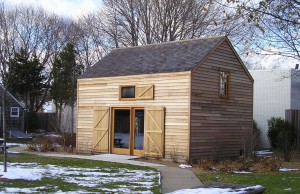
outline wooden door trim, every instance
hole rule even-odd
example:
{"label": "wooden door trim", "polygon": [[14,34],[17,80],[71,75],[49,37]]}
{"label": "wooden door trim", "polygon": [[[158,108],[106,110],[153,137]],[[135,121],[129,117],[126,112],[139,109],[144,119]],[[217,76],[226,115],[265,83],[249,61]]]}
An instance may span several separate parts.
{"label": "wooden door trim", "polygon": [[[144,150],[145,149],[141,150],[138,150],[134,149],[135,141],[134,134],[135,132],[134,125],[135,121],[134,123],[135,115],[135,110],[142,110],[144,111],[144,115],[145,115],[145,108],[143,107],[132,107],[131,109],[133,114],[131,115],[132,117],[132,124],[133,124],[131,129],[132,131],[132,139],[131,144],[132,142],[132,147],[131,151],[132,151],[131,155],[138,156],[143,156]],[[145,132],[144,134],[144,138],[143,142],[145,139]],[[145,117],[144,116],[144,121],[145,121]],[[145,131],[145,127],[144,125],[144,129]]]}
{"label": "wooden door trim", "polygon": [[[114,127],[115,115],[115,110],[129,110],[131,115],[131,108],[129,107],[112,107],[112,112],[111,127],[112,125],[111,130],[111,144],[110,142],[111,153],[115,154],[119,154],[130,155],[130,147],[129,145],[129,149],[125,148],[114,148],[114,131],[115,125]],[[130,121],[130,126],[131,124],[131,119]]]}
{"label": "wooden door trim", "polygon": [[[140,107],[111,107],[111,130],[110,129],[111,133],[110,144],[111,153],[118,154],[131,155],[142,156],[144,151],[145,150],[135,150],[134,147],[134,124],[135,114],[135,110],[144,110],[145,113],[145,109],[146,108],[138,106]],[[114,148],[114,128],[115,114],[115,110],[130,110],[130,131],[129,148]]]}

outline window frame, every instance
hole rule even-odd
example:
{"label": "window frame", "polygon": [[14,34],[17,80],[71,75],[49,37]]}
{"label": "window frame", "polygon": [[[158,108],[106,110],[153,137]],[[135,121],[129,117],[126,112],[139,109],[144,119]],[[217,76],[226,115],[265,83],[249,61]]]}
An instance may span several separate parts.
{"label": "window frame", "polygon": [[[136,100],[136,85],[120,85],[119,88],[119,100],[124,101]],[[134,98],[126,98],[122,97],[122,88],[132,88],[133,86],[134,90]]]}
{"label": "window frame", "polygon": [[[19,107],[11,107],[10,112],[10,117],[18,118],[20,114],[19,115],[20,111]],[[13,113],[13,109],[16,109],[17,111],[17,115],[11,114]]]}
{"label": "window frame", "polygon": [[[231,72],[227,70],[221,69],[219,71],[219,96],[223,98],[228,98],[230,97],[231,89]],[[223,72],[226,76],[226,81],[223,82],[222,80],[222,76]],[[224,88],[225,89],[222,89],[222,84]],[[223,91],[225,92],[223,94],[222,90]]]}

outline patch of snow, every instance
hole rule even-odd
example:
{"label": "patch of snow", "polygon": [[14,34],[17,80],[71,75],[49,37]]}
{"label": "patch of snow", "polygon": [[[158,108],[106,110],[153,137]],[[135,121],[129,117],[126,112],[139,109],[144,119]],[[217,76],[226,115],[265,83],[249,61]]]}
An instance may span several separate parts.
{"label": "patch of snow", "polygon": [[233,174],[251,174],[253,172],[241,171],[232,171]]}
{"label": "patch of snow", "polygon": [[7,153],[12,154],[20,154],[20,152],[14,151],[7,151]]}
{"label": "patch of snow", "polygon": [[285,168],[281,168],[280,167],[279,172],[288,172],[295,171],[299,171],[299,169],[291,169]]}
{"label": "patch of snow", "polygon": [[48,134],[44,136],[46,137],[59,138],[63,137],[62,136],[58,134]]}
{"label": "patch of snow", "polygon": [[225,188],[203,188],[187,189],[179,190],[174,192],[168,193],[171,194],[243,194],[247,191],[251,189],[260,189],[263,187],[259,185],[255,185],[257,186],[252,186],[239,189]]}
{"label": "patch of snow", "polygon": [[30,167],[31,162],[29,165],[23,166],[21,163],[18,167],[18,163],[14,163],[17,164],[17,165],[12,164],[8,164],[7,169],[8,167],[8,172],[4,172],[3,165],[0,166],[0,174],[1,178],[11,179],[15,179],[34,180],[41,180],[42,176],[42,174],[44,171],[43,169],[37,168],[33,166]]}
{"label": "patch of snow", "polygon": [[179,168],[183,168],[183,169],[187,168],[191,168],[192,166],[191,165],[181,164],[180,163]]}
{"label": "patch of snow", "polygon": [[255,154],[258,155],[269,155],[274,153],[268,150],[259,150],[261,151],[256,151]]}
{"label": "patch of snow", "polygon": [[27,144],[13,143],[6,143],[7,146],[14,146],[27,147]]}
{"label": "patch of snow", "polygon": [[[148,192],[143,192],[143,190],[149,191],[152,188],[154,180],[159,177],[159,173],[155,171],[133,170],[122,168],[87,168],[65,167],[53,165],[42,165],[35,163],[8,163],[8,172],[3,172],[3,166],[0,162],[0,177],[10,179],[38,180],[45,178],[55,179],[59,177],[65,182],[70,183],[74,183],[80,186],[85,187],[96,187],[100,189],[108,192],[125,193],[137,192],[138,193],[150,193]],[[8,193],[30,193],[35,192],[34,188],[23,188],[24,190],[16,188],[5,188],[5,190],[0,190],[0,194],[1,192]],[[117,183],[120,182],[124,182],[130,185],[120,185],[115,188],[107,188],[103,187],[103,184],[110,184]],[[47,188],[52,188],[54,187],[48,184]],[[81,192],[85,193],[86,191],[82,190],[75,193]],[[138,191],[139,188],[142,191]]]}

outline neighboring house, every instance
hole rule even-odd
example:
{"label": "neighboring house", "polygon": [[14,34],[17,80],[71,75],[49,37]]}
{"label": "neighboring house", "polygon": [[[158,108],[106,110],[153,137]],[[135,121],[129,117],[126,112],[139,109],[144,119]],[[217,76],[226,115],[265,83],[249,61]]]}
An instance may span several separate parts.
{"label": "neighboring house", "polygon": [[46,113],[56,113],[56,107],[53,101],[52,99],[52,101],[48,101],[43,104],[41,110],[41,112]]}
{"label": "neighboring house", "polygon": [[161,157],[194,161],[201,158],[222,158],[239,156],[241,150],[245,148],[246,136],[252,132],[253,108],[253,79],[240,59],[227,37],[214,37],[210,38],[188,40],[126,48],[115,49],[86,71],[78,81],[78,104],[77,148],[78,152],[96,152]]}
{"label": "neighboring house", "polygon": [[268,126],[267,120],[268,120],[272,117],[280,117],[285,119],[285,110],[292,109],[300,109],[300,71],[295,69],[288,70],[251,70],[250,72],[255,81],[254,84],[254,120],[257,122],[258,126],[261,130],[261,148],[270,148],[270,144],[267,136]]}
{"label": "neighboring house", "polygon": [[[11,130],[20,130],[24,131],[24,119],[25,105],[14,97],[10,92],[7,92],[6,99],[6,124],[7,128],[6,128],[8,132]],[[0,119],[0,123],[1,137],[2,135],[3,122],[2,111],[3,106],[2,103],[2,98],[4,90],[3,86],[1,84],[0,86],[0,99],[1,97],[0,104],[0,113],[1,117]]]}

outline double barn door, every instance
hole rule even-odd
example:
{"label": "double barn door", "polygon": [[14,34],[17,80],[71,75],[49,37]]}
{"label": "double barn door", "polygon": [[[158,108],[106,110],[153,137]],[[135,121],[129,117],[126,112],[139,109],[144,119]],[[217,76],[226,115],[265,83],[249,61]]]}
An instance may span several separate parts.
{"label": "double barn door", "polygon": [[138,108],[134,107],[120,108],[98,107],[94,108],[93,131],[93,152],[99,152],[131,155],[146,156],[158,156],[163,157],[164,151],[164,107],[154,107]]}

